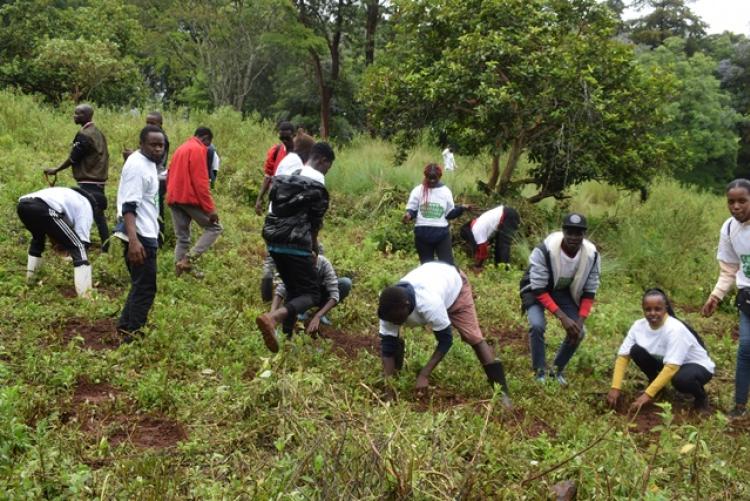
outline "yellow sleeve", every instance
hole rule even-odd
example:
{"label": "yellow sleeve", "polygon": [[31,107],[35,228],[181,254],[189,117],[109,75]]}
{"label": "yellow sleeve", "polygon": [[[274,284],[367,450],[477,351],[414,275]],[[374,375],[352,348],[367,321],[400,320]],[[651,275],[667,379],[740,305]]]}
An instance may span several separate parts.
{"label": "yellow sleeve", "polygon": [[658,375],[644,392],[652,398],[672,379],[672,377],[676,374],[680,367],[679,365],[673,364],[666,364]]}
{"label": "yellow sleeve", "polygon": [[616,389],[621,389],[622,383],[625,373],[625,372],[630,360],[630,356],[619,355],[616,360],[612,380],[611,388]]}

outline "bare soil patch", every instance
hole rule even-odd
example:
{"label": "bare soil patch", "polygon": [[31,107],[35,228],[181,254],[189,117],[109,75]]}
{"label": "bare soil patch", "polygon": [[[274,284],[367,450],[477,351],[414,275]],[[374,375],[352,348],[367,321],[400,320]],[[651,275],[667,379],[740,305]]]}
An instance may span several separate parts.
{"label": "bare soil patch", "polygon": [[81,343],[82,347],[98,351],[117,348],[122,341],[116,331],[116,324],[114,319],[108,318],[93,320],[82,318],[71,318],[64,322],[58,330],[62,339],[66,343],[75,340]]}
{"label": "bare soil patch", "polygon": [[147,414],[139,413],[134,403],[117,389],[105,382],[95,384],[86,378],[81,378],[76,385],[71,401],[70,410],[61,416],[62,423],[76,423],[88,442],[97,443],[105,437],[112,447],[126,442],[139,449],[162,449],[172,447],[187,438],[187,434],[181,424],[165,416],[153,413]]}
{"label": "bare soil patch", "polygon": [[454,408],[466,406],[472,406],[481,407],[481,403],[467,397],[446,389],[430,387],[426,390],[418,392],[414,390],[409,394],[406,395],[407,400],[412,401],[415,412],[440,412]]}
{"label": "bare soil patch", "polygon": [[549,423],[538,417],[526,413],[524,409],[518,407],[514,407],[509,416],[502,419],[505,424],[517,427],[526,437],[534,438],[544,434],[552,438],[556,437],[556,431]]}
{"label": "bare soil patch", "polygon": [[351,359],[355,359],[362,350],[367,351],[373,354],[377,354],[379,349],[379,344],[377,336],[364,336],[348,333],[329,327],[322,326],[320,330],[320,337],[330,340],[333,345],[333,352]]}
{"label": "bare soil patch", "polygon": [[528,333],[525,327],[518,326],[516,327],[508,328],[504,329],[500,328],[492,328],[488,330],[488,337],[498,340],[499,349],[505,346],[509,346],[526,351],[529,349],[528,338]]}

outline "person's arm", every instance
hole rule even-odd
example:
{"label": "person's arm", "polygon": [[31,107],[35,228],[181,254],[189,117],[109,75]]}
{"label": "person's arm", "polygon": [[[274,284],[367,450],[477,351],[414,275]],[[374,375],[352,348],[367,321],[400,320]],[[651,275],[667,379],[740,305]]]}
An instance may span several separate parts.
{"label": "person's arm", "polygon": [[75,138],[73,144],[69,157],[56,168],[45,171],[49,174],[56,174],[56,173],[80,162],[90,153],[93,147],[89,138],[85,134],[78,133]]}
{"label": "person's arm", "polygon": [[381,359],[384,377],[388,378],[396,373],[396,357],[399,350],[399,327],[382,320],[380,322],[380,329]]}
{"label": "person's arm", "polygon": [[417,217],[418,211],[420,191],[421,187],[417,187],[412,190],[407,201],[405,212],[402,218],[403,223],[413,220]]}
{"label": "person's arm", "polygon": [[611,388],[607,396],[607,401],[609,405],[613,407],[616,406],[620,396],[622,384],[626,370],[630,360],[629,356],[618,355],[616,360],[612,379]]}
{"label": "person's arm", "polygon": [[266,193],[269,191],[272,181],[272,176],[265,175],[259,192],[255,204],[255,211],[257,215],[262,215],[264,211],[263,208]]}
{"label": "person's arm", "polygon": [[140,266],[145,262],[146,256],[145,250],[138,237],[136,229],[136,205],[133,203],[124,203],[122,208],[125,229],[128,239],[128,247],[127,258],[129,263],[133,266]]}
{"label": "person's arm", "polygon": [[425,366],[420,371],[417,377],[416,384],[416,389],[419,390],[427,388],[429,383],[429,378],[436,366],[440,363],[452,346],[452,336],[450,324],[448,327],[439,331],[434,331],[434,333],[437,343],[435,350]]}
{"label": "person's arm", "polygon": [[270,311],[272,312],[280,308],[285,298],[285,289],[283,294],[280,294],[280,289],[283,285],[281,284],[277,287],[276,292],[273,296],[272,300],[271,309]]}
{"label": "person's arm", "polygon": [[320,276],[322,284],[326,288],[329,298],[326,302],[315,314],[308,325],[307,332],[312,333],[318,331],[320,322],[323,316],[324,316],[337,305],[340,299],[338,284],[338,278],[332,265],[329,261],[322,256],[318,256],[320,267]]}
{"label": "person's arm", "polygon": [[669,383],[674,376],[678,371],[680,367],[679,365],[671,364],[666,364],[651,384],[646,389],[631,405],[631,411],[636,411],[653,400],[655,396],[665,385]]}
{"label": "person's arm", "polygon": [[701,310],[702,315],[708,317],[715,312],[718,305],[725,296],[732,288],[736,279],[736,274],[739,269],[739,264],[719,260],[720,274],[715,287]]}

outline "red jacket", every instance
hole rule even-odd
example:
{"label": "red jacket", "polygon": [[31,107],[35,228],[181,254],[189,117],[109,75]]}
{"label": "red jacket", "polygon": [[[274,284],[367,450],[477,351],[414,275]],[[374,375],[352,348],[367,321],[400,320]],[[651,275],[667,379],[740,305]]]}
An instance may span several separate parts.
{"label": "red jacket", "polygon": [[264,174],[269,177],[273,177],[279,164],[287,154],[286,147],[282,142],[273,146],[267,151],[266,158],[264,165]]}
{"label": "red jacket", "polygon": [[196,137],[191,137],[174,151],[169,167],[167,178],[167,204],[181,204],[198,206],[205,212],[209,213],[215,211],[215,205],[210,190],[207,162],[207,147]]}

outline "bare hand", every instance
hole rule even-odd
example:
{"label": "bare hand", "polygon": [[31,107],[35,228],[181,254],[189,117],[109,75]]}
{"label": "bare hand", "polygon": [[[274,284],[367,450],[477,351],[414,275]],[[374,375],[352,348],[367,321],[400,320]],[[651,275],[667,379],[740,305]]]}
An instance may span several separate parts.
{"label": "bare hand", "polygon": [[48,169],[44,169],[44,173],[48,175],[54,175],[58,173],[57,168],[46,168]]}
{"label": "bare hand", "polygon": [[421,374],[419,374],[416,379],[416,381],[415,388],[417,392],[425,392],[427,389],[429,385],[429,381],[427,377]]}
{"label": "bare hand", "polygon": [[405,224],[412,220],[412,217],[410,213],[406,212],[403,217],[401,221]]}
{"label": "bare hand", "polygon": [[212,212],[208,214],[209,223],[210,222],[211,224],[215,224],[219,222],[219,217],[217,212]]}
{"label": "bare hand", "polygon": [[706,302],[703,306],[701,310],[701,314],[705,317],[710,317],[716,310],[720,301],[716,296],[710,295]]}
{"label": "bare hand", "polygon": [[631,405],[629,409],[630,412],[638,412],[645,405],[649,404],[653,400],[648,394],[644,393],[638,397]]}
{"label": "bare hand", "polygon": [[577,343],[581,331],[581,327],[578,322],[575,321],[563,313],[559,318],[563,328],[565,330],[567,338],[572,342]]}
{"label": "bare hand", "polygon": [[320,321],[320,317],[316,314],[310,321],[306,329],[306,333],[311,334],[317,333],[319,331]]}
{"label": "bare hand", "polygon": [[147,256],[144,248],[142,244],[136,239],[131,239],[128,246],[127,259],[129,263],[133,266],[140,266],[144,263]]}
{"label": "bare hand", "polygon": [[255,211],[258,216],[259,214],[259,216],[263,214],[263,207],[262,200],[258,199],[255,204]]}
{"label": "bare hand", "polygon": [[606,399],[609,406],[613,408],[617,406],[622,392],[618,389],[612,388],[608,393]]}

